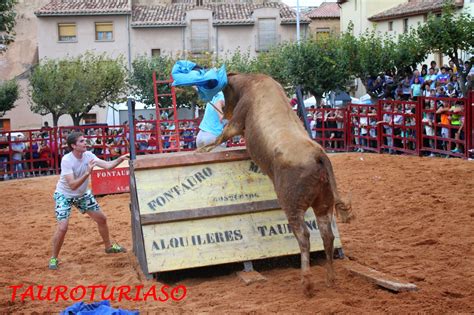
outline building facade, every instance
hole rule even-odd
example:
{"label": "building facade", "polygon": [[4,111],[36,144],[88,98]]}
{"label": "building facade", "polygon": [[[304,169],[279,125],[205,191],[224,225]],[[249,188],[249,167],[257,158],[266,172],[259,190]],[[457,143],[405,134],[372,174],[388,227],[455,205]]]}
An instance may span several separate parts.
{"label": "building facade", "polygon": [[311,37],[326,36],[333,34],[340,34],[340,8],[338,3],[332,2],[323,2],[320,6],[308,12],[307,17],[311,19],[311,22],[309,26],[309,32]]}
{"label": "building facade", "polygon": [[[253,0],[53,0],[45,4],[43,3],[35,10],[36,22],[37,46],[36,53],[37,59],[74,57],[89,51],[96,53],[105,53],[112,57],[123,57],[130,68],[133,59],[139,56],[166,55],[187,57],[191,54],[195,55],[210,53],[215,57],[224,58],[238,49],[252,57],[284,41],[294,41],[296,37],[296,12],[279,1]],[[30,101],[28,95],[28,81],[21,83],[22,96],[14,110],[7,113],[2,119],[13,129],[39,128],[45,120],[52,124],[52,117],[36,115],[30,111]],[[106,122],[107,109],[94,107],[88,116],[89,121]],[[301,24],[301,36],[306,38],[308,26],[311,21],[303,16],[300,20]],[[65,114],[59,121],[59,125],[72,125],[72,120]]]}
{"label": "building facade", "polygon": [[[379,0],[338,0],[341,10],[341,31],[347,31],[351,22],[353,25],[353,34],[357,36],[365,32],[374,30],[382,34],[387,34],[396,37],[401,34],[408,32],[410,28],[415,28],[426,21],[429,14],[441,14],[442,9],[444,4],[444,0],[385,0],[382,7]],[[453,0],[458,12],[465,12],[470,13],[474,4],[474,0]],[[431,60],[435,60],[438,65],[448,64],[448,58],[439,54],[430,54],[425,63],[429,64]],[[358,79],[356,97],[365,94],[365,89]],[[461,60],[467,57],[461,54]]]}

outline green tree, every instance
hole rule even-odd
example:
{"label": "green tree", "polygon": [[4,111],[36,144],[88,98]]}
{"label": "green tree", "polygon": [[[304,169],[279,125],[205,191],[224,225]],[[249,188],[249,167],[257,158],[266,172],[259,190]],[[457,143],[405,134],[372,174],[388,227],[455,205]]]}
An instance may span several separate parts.
{"label": "green tree", "polygon": [[2,83],[0,83],[0,117],[4,116],[6,112],[14,108],[14,104],[15,102],[18,98],[19,94],[19,90],[17,82],[14,80],[9,80],[11,81],[6,81]]}
{"label": "green tree", "polygon": [[[397,46],[394,40],[390,37],[386,35],[382,35],[373,30],[371,31],[367,31],[356,38],[351,38],[352,35],[346,34],[344,38],[350,40],[350,45],[346,45],[352,48],[348,51],[351,53],[350,58],[350,68],[354,76],[360,79],[366,89],[368,94],[371,95],[372,99],[377,99],[377,96],[372,91],[370,83],[377,75],[396,68],[395,59]],[[354,47],[350,46],[355,45]]]}
{"label": "green tree", "polygon": [[74,125],[79,125],[81,118],[95,106],[104,107],[107,103],[117,100],[123,93],[126,86],[125,81],[126,71],[121,60],[112,59],[104,55],[94,55],[89,53],[75,58],[52,60],[44,60],[34,69],[30,79],[32,99],[34,103],[31,106],[32,111],[41,115],[52,114],[54,127],[56,126],[60,115],[69,114],[73,120]]}
{"label": "green tree", "polygon": [[105,54],[97,55],[87,53],[68,62],[65,68],[70,75],[73,94],[68,99],[66,106],[67,112],[71,117],[75,125],[79,125],[81,118],[95,106],[104,107],[109,103],[117,101],[120,96],[122,96],[126,88],[126,69],[121,58],[117,59],[108,58]]}
{"label": "green tree", "polygon": [[18,0],[1,0],[0,3],[0,51],[5,49],[5,45],[9,44],[13,39],[13,29],[15,25],[16,11],[15,13],[14,7]]}
{"label": "green tree", "polygon": [[[472,54],[474,51],[474,18],[468,14],[464,13],[458,14],[454,14],[454,6],[451,0],[445,4],[441,16],[430,15],[426,23],[418,27],[417,32],[422,42],[429,48],[431,52],[439,52],[451,58],[456,65],[457,69],[461,69],[461,65],[459,58],[459,52],[464,51]],[[471,87],[472,81],[468,82],[468,86],[465,85],[466,80],[466,76],[469,72],[472,63],[469,68],[459,75],[460,85],[465,95],[467,88]]]}
{"label": "green tree", "polygon": [[226,68],[227,72],[246,73],[253,73],[257,72],[257,58],[250,57],[250,53],[248,50],[246,53],[242,52],[238,49],[239,50],[234,51],[232,55],[227,55],[221,60],[219,62],[221,65],[222,63],[226,64]]}
{"label": "green tree", "polygon": [[290,93],[294,93],[294,89],[298,84],[302,87],[304,92],[308,92],[314,96],[319,101],[325,92],[338,89],[344,90],[350,75],[344,59],[344,51],[339,37],[332,37],[306,40],[299,43],[287,43],[270,51],[267,55],[262,56],[258,61],[262,61],[257,67],[273,77],[289,90]]}
{"label": "green tree", "polygon": [[[403,73],[403,70],[407,70],[411,72],[416,69],[418,64],[422,63],[426,59],[430,49],[426,42],[418,35],[418,30],[411,28],[408,33],[403,33],[399,35],[396,44],[395,51],[393,55],[394,60],[393,61],[394,65],[398,71]],[[396,77],[397,81],[404,78]]]}

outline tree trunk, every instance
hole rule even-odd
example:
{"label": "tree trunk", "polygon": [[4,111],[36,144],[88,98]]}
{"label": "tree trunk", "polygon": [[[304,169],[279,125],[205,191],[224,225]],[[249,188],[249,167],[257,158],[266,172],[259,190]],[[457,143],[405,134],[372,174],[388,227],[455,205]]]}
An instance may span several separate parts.
{"label": "tree trunk", "polygon": [[58,125],[58,121],[60,117],[60,115],[52,113],[53,119],[53,127],[57,127]]}
{"label": "tree trunk", "polygon": [[70,114],[71,117],[73,121],[73,125],[75,126],[79,126],[80,124],[80,120],[81,120],[83,115],[81,114]]}

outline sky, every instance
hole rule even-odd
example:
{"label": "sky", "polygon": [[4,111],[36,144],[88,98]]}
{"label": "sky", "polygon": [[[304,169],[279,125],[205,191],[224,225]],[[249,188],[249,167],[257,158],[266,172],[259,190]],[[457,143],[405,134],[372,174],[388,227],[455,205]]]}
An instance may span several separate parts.
{"label": "sky", "polygon": [[[313,7],[318,6],[323,2],[335,2],[338,0],[299,0],[299,3],[300,7],[307,6],[311,6]],[[297,0],[282,0],[282,2],[290,6],[291,7],[296,7]]]}

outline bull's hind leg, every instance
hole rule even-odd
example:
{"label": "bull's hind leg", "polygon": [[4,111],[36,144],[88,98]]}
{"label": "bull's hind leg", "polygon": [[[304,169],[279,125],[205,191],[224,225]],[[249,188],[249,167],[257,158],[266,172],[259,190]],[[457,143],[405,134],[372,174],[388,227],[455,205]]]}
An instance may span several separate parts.
{"label": "bull's hind leg", "polygon": [[305,295],[309,297],[313,296],[313,291],[314,287],[310,275],[310,235],[306,225],[304,221],[304,211],[296,211],[294,215],[289,214],[294,212],[285,209],[290,226],[298,242],[300,248],[301,256],[301,262],[302,282],[304,290]]}
{"label": "bull's hind leg", "polygon": [[[326,282],[328,286],[334,286],[335,276],[333,266],[334,236],[331,225],[332,220],[332,216],[331,212],[326,212],[329,208],[323,211],[327,214],[321,215],[316,214],[318,227],[320,232],[321,237],[323,241],[324,248],[327,260],[326,263],[327,275]],[[327,205],[323,205],[324,208]],[[318,207],[321,208],[321,206]]]}
{"label": "bull's hind leg", "polygon": [[221,135],[217,137],[216,141],[215,142],[205,146],[197,149],[197,152],[209,152],[222,143],[226,142],[228,140],[237,135],[241,135],[243,133],[243,129],[238,127],[237,124],[231,122],[225,126]]}

